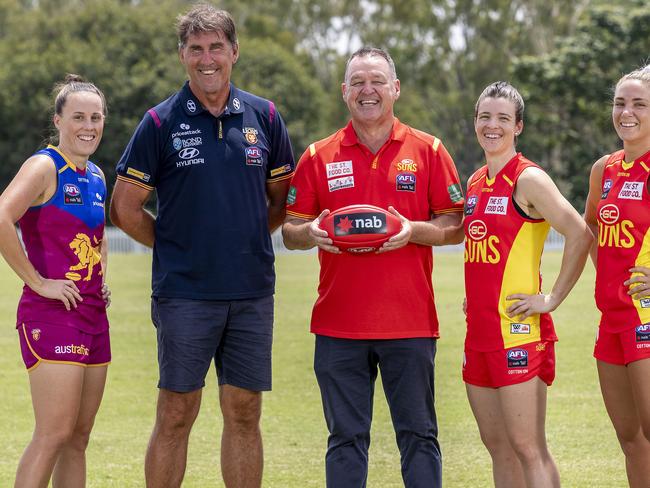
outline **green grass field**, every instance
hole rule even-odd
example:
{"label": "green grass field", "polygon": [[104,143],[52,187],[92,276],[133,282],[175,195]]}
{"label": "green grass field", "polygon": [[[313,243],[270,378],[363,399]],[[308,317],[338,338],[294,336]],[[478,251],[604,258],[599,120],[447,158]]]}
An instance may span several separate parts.
{"label": "green grass field", "polygon": [[[110,310],[113,358],[103,404],[99,412],[88,453],[88,487],[143,487],[143,459],[155,412],[157,370],[154,331],[149,319],[150,257],[145,255],[115,255],[110,258],[108,280],[114,293]],[[278,255],[274,357],[274,390],[264,396],[263,431],[265,446],[264,487],[299,488],[324,486],[324,459],[326,436],[318,389],[312,370],[313,338],[307,329],[315,294],[318,266],[315,254]],[[557,376],[548,398],[547,436],[559,468],[564,487],[613,488],[625,486],[624,461],[601,400],[592,351],[598,317],[593,300],[594,269],[590,264],[572,294],[554,315],[560,342],[557,347]],[[460,377],[464,324],[461,307],[463,292],[461,253],[437,253],[434,280],[442,337],[438,345],[436,384],[437,407],[444,466],[444,486],[450,488],[480,488],[492,486],[490,458],[481,444]],[[27,375],[21,361],[14,324],[20,283],[3,261],[0,265],[0,413],[0,487],[12,486],[15,468],[33,428]],[[223,486],[219,471],[220,422],[214,369],[210,370],[203,398],[203,408],[193,430],[184,487]],[[402,487],[398,454],[382,390],[378,384],[370,452],[369,488]],[[550,287],[559,267],[560,253],[546,253],[544,265],[546,285]]]}

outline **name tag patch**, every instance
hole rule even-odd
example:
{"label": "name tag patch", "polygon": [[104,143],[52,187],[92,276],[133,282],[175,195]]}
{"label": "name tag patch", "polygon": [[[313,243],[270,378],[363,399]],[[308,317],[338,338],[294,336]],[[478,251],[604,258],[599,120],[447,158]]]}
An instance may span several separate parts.
{"label": "name tag patch", "polygon": [[349,161],[333,162],[326,164],[327,178],[331,178],[352,175],[353,171],[352,161],[350,159]]}
{"label": "name tag patch", "polygon": [[621,199],[642,200],[644,185],[645,182],[641,181],[642,182],[624,182],[623,186],[618,194],[618,198]]}
{"label": "name tag patch", "polygon": [[342,189],[354,187],[354,176],[348,176],[346,177],[336,178],[328,180],[328,187],[330,192],[336,191]]}
{"label": "name tag patch", "polygon": [[506,215],[507,211],[508,197],[490,197],[484,212],[485,214],[489,214]]}

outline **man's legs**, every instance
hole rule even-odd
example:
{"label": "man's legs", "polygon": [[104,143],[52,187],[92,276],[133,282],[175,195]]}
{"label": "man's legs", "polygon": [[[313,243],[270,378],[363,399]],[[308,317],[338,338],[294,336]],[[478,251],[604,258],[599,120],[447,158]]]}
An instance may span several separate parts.
{"label": "man's legs", "polygon": [[227,488],[256,488],[261,486],[263,466],[263,455],[262,438],[259,424],[261,415],[262,393],[243,389],[229,385],[221,385],[219,393],[221,410],[223,415],[223,428],[221,444],[221,463],[222,475]]}
{"label": "man's legs", "polygon": [[273,325],[273,296],[259,298],[231,301],[225,330],[215,358],[220,388],[219,392],[220,404],[224,422],[221,445],[221,461],[222,475],[227,488],[257,488],[261,486],[263,467],[263,451],[260,424],[262,405],[262,391],[271,390],[272,376],[271,354]]}
{"label": "man's legs", "polygon": [[326,482],[328,488],[364,488],[366,484],[368,465],[368,453],[373,404],[374,384],[377,374],[376,360],[369,352],[368,341],[340,339],[316,335],[314,368],[321,392],[325,419],[330,433],[326,458]]}
{"label": "man's legs", "polygon": [[403,480],[407,488],[425,487],[430,488],[440,488],[442,481],[441,454],[437,436],[438,430],[434,404],[434,362],[436,350],[436,340],[431,338],[416,338],[381,341],[375,341],[374,347],[379,357],[379,364],[384,391],[389,405],[401,458]]}
{"label": "man's legs", "polygon": [[145,475],[147,488],[176,488],[181,486],[185,471],[187,456],[187,449],[190,431],[199,411],[201,400],[202,389],[186,393],[180,393],[160,388],[159,394],[156,419],[145,460]]}

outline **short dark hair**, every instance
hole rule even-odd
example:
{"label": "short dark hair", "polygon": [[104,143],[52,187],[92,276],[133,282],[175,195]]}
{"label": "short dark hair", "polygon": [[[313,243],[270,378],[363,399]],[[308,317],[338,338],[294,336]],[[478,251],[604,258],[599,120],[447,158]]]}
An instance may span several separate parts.
{"label": "short dark hair", "polygon": [[515,107],[515,123],[523,120],[525,104],[519,91],[507,82],[503,81],[497,81],[487,86],[480,95],[475,105],[475,112],[474,117],[478,117],[478,111],[480,103],[487,98],[503,98],[512,102]]}
{"label": "short dark hair", "polygon": [[234,48],[238,44],[235,24],[231,14],[224,10],[218,9],[212,5],[205,3],[200,3],[195,5],[187,12],[178,16],[177,21],[177,33],[179,41],[179,48],[185,47],[189,35],[211,32],[222,32]]}
{"label": "short dark hair", "polygon": [[386,50],[374,47],[367,46],[359,49],[350,55],[346,63],[345,71],[344,75],[344,79],[347,80],[348,70],[350,64],[353,59],[358,57],[375,56],[379,56],[386,60],[389,66],[392,77],[397,80],[397,76],[394,61]]}

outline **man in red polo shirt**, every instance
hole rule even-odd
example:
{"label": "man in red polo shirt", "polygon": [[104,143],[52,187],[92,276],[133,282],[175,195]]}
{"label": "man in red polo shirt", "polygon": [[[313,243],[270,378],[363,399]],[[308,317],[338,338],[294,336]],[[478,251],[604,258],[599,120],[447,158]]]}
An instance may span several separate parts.
{"label": "man in red polo shirt", "polygon": [[[316,336],[314,367],[321,391],[325,418],[330,433],[326,458],[327,487],[365,487],[374,383],[380,368],[401,455],[402,475],[406,487],[441,487],[441,463],[434,403],[434,362],[438,329],[431,278],[433,259],[431,246],[461,242],[463,199],[458,176],[453,161],[439,139],[403,124],[394,116],[393,106],[401,92],[393,61],[387,52],[374,48],[363,48],[352,54],[347,63],[342,93],[351,115],[351,123],[329,137],[310,145],[301,158],[287,199],[287,216],[283,228],[284,244],[291,249],[307,249],[318,246],[321,266],[319,295],[312,313],[311,330]],[[341,252],[318,224],[329,212],[350,204],[372,204],[389,210],[401,219],[403,228],[376,253],[360,255]]]}

